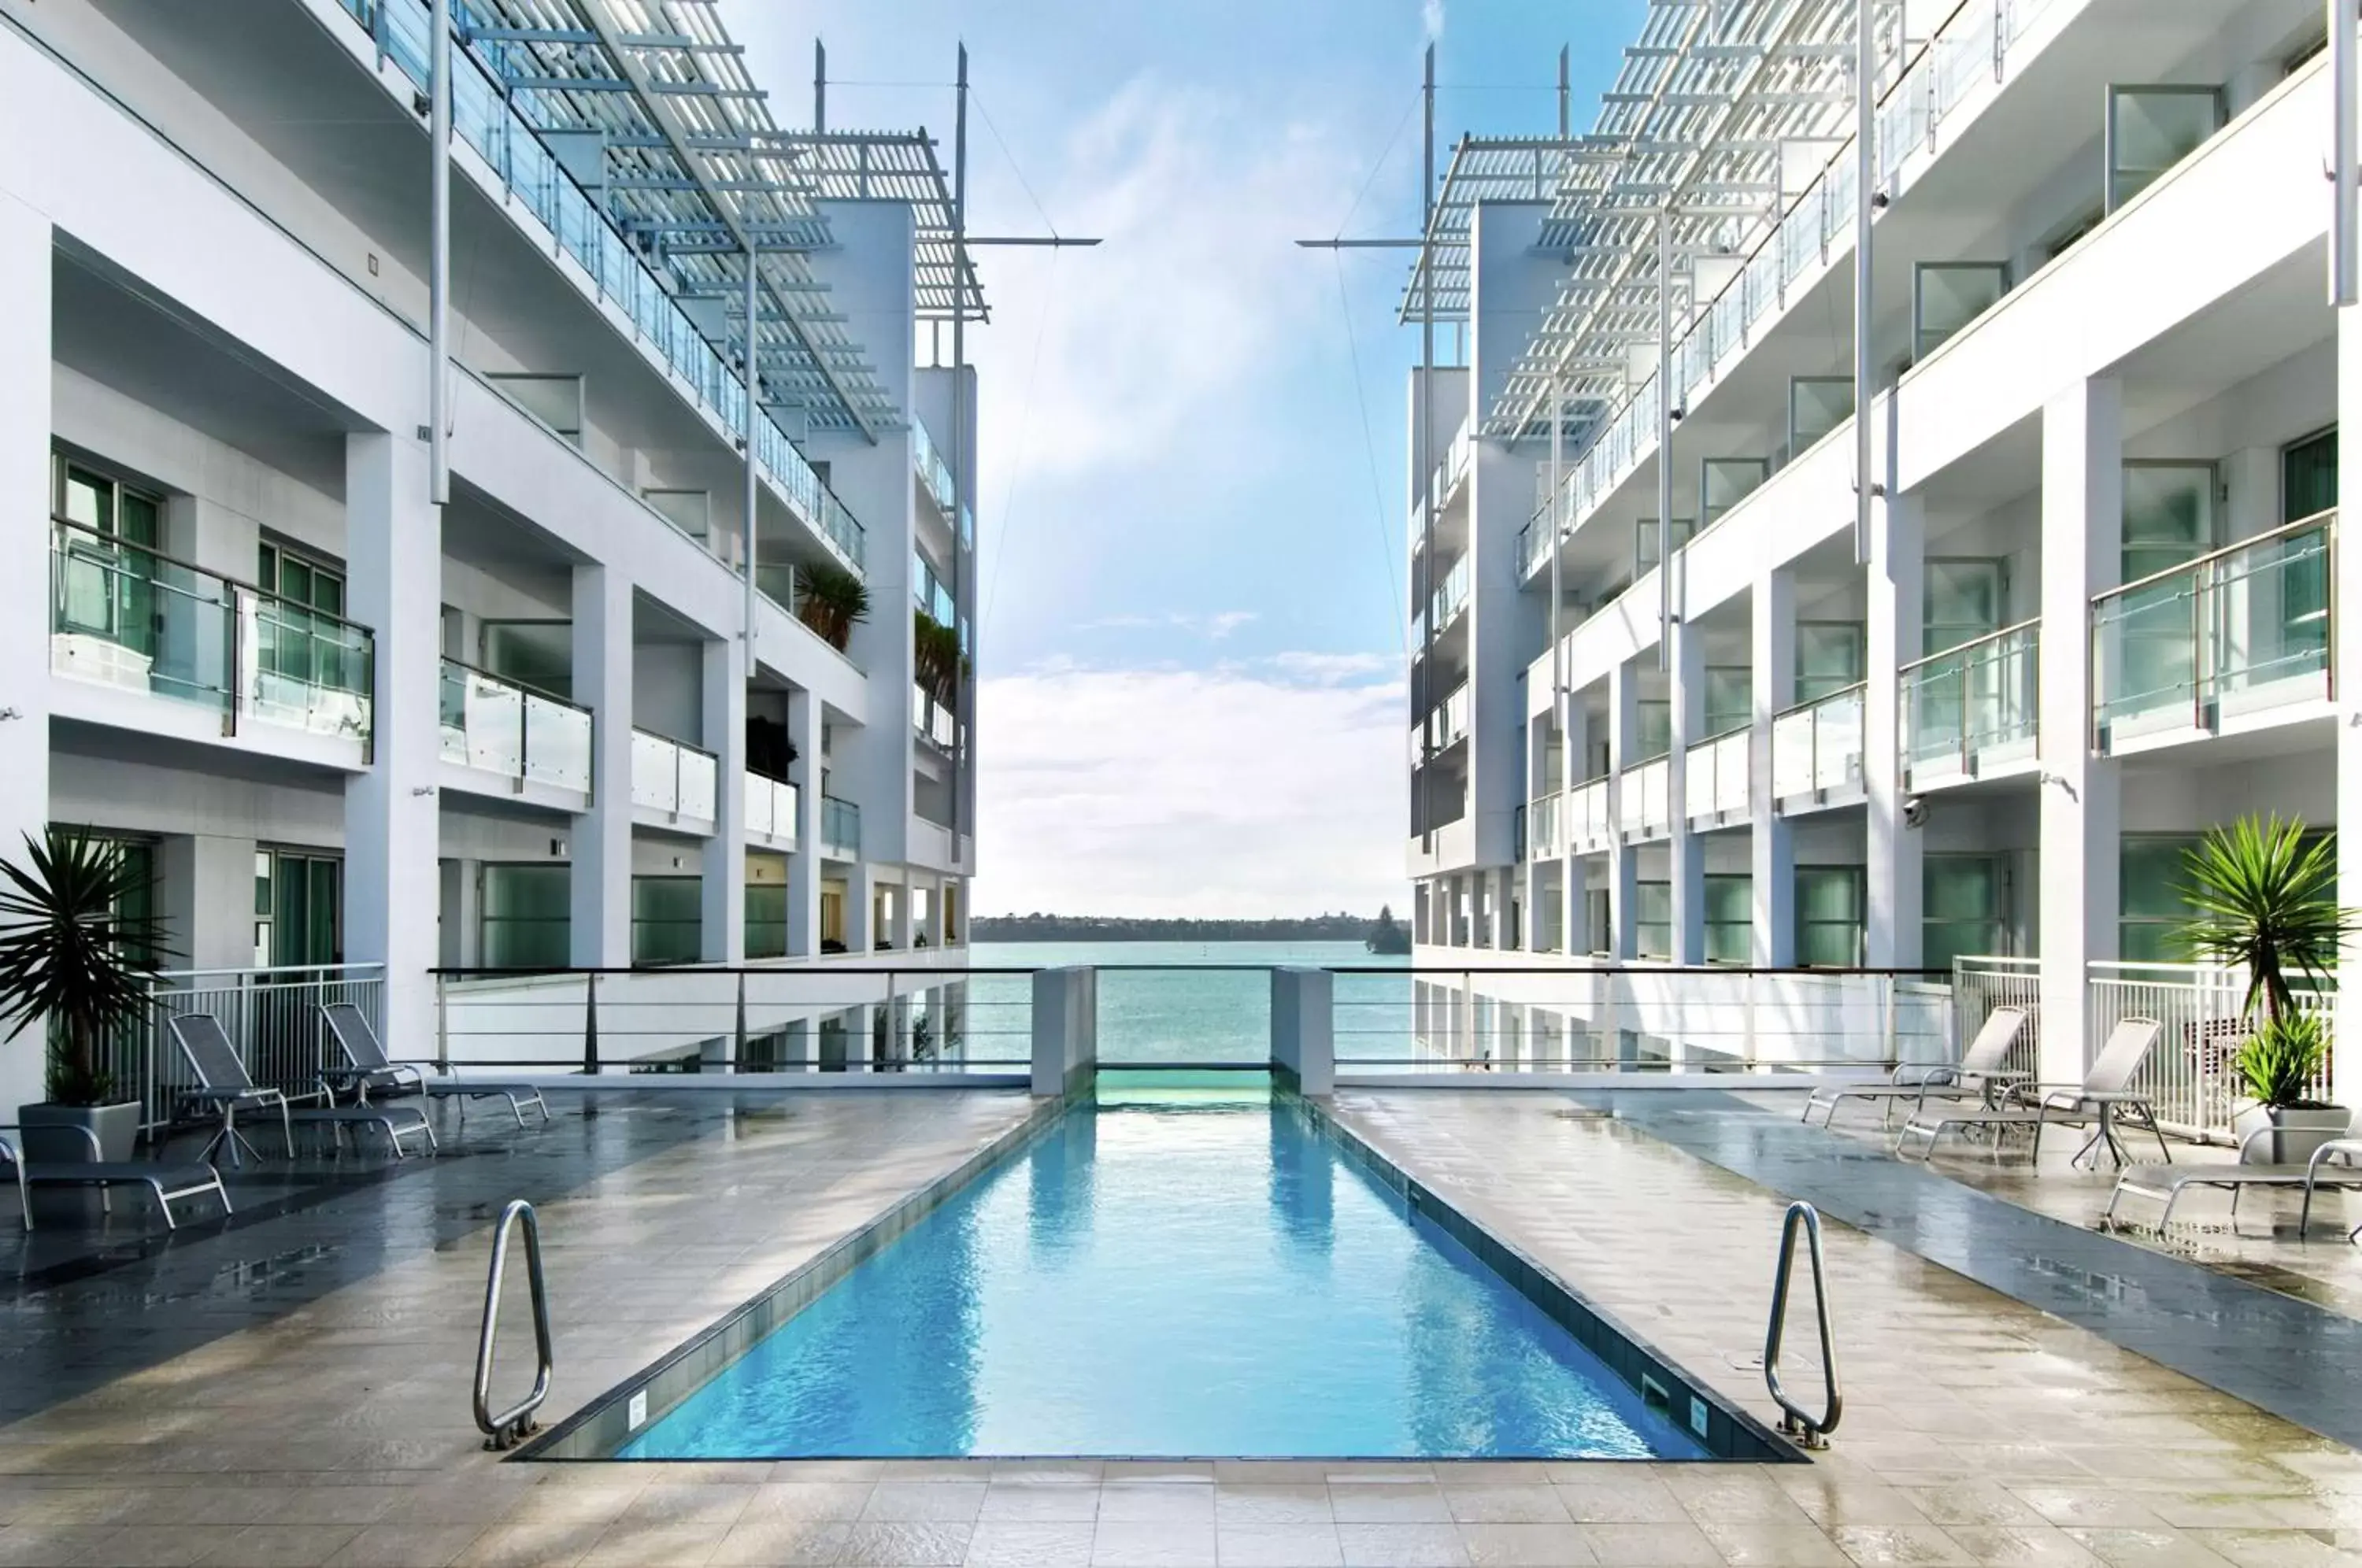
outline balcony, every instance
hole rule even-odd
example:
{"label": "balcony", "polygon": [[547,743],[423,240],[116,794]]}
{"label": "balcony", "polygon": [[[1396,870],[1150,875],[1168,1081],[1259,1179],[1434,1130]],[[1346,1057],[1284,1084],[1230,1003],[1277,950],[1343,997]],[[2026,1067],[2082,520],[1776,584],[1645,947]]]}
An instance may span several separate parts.
{"label": "balcony", "polygon": [[1606,847],[1611,841],[1614,834],[1610,780],[1604,777],[1578,786],[1569,796],[1568,823],[1569,848],[1579,853]]}
{"label": "balcony", "polygon": [[1467,739],[1470,730],[1472,694],[1470,686],[1464,679],[1417,726],[1422,742],[1423,758],[1436,756]]}
{"label": "balcony", "polygon": [[[352,765],[368,761],[372,723],[374,640],[370,630],[174,559],[148,547],[60,520],[51,526],[51,668],[56,675],[80,682],[160,699],[182,711],[214,716],[207,732],[235,737],[248,724],[352,744]],[[123,722],[153,723],[133,709]]]}
{"label": "balcony", "polygon": [[2027,621],[1902,668],[1900,722],[1906,788],[1921,789],[1982,777],[2014,765],[2029,765],[2036,761],[2039,621]]}
{"label": "balcony", "polygon": [[[914,548],[911,558],[911,589],[914,607],[944,626],[956,624],[956,607],[953,595],[920,553]],[[967,645],[967,626],[960,624],[961,646],[965,651]]]}
{"label": "balcony", "polygon": [[533,784],[574,793],[586,804],[590,798],[594,718],[589,711],[446,657],[441,664],[439,753],[445,762],[504,779],[514,793]]}
{"label": "balcony", "polygon": [[1449,507],[1471,471],[1475,448],[1470,426],[1464,422],[1448,443],[1430,477],[1431,493],[1434,508],[1440,512]]}
{"label": "balcony", "polygon": [[[913,419],[911,425],[913,439],[913,467],[916,477],[940,513],[947,519],[953,516],[956,488],[951,468],[941,456],[923,423]],[[960,541],[964,547],[973,545],[973,513],[964,502],[958,506]]]}
{"label": "balcony", "polygon": [[861,813],[857,804],[824,793],[822,801],[820,836],[824,853],[834,858],[848,860],[859,858],[861,845]]}
{"label": "balcony", "polygon": [[2092,611],[2095,749],[2110,754],[2147,737],[2167,742],[2248,728],[2324,711],[2331,690],[2336,514],[2325,512],[2095,596]]}
{"label": "balcony", "polygon": [[912,688],[912,727],[917,737],[949,756],[955,755],[960,729],[953,710],[922,687],[914,684]]}
{"label": "balcony", "polygon": [[747,770],[743,773],[744,808],[746,837],[777,848],[793,849],[797,843],[797,822],[800,792],[798,785]]}
{"label": "balcony", "polygon": [[1528,856],[1537,861],[1557,858],[1563,852],[1558,837],[1559,797],[1553,793],[1534,798],[1526,813]]}
{"label": "balcony", "polygon": [[1741,728],[1692,746],[1686,752],[1684,787],[1686,815],[1694,823],[1716,826],[1746,818],[1749,810],[1751,731]]}
{"label": "balcony", "polygon": [[1773,794],[1782,804],[1800,803],[1807,809],[1859,795],[1863,788],[1863,742],[1866,686],[1857,684],[1785,711],[1773,718]]}
{"label": "balcony", "polygon": [[1454,623],[1469,603],[1472,582],[1472,557],[1463,554],[1429,597],[1428,602],[1413,613],[1412,638],[1415,646],[1424,646],[1430,635],[1439,636]]}
{"label": "balcony", "polygon": [[1661,837],[1670,834],[1672,822],[1670,795],[1670,756],[1659,756],[1625,770],[1621,777],[1618,793],[1618,828],[1627,839]]}
{"label": "balcony", "polygon": [[635,727],[632,736],[631,770],[632,801],[636,818],[661,826],[701,826],[709,832],[715,820],[718,785],[718,762],[713,754]]}

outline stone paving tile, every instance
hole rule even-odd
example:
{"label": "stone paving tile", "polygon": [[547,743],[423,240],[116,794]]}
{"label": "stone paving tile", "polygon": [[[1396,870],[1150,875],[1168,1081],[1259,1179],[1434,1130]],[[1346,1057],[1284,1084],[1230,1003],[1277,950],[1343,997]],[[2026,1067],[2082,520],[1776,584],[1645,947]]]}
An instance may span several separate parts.
{"label": "stone paving tile", "polygon": [[979,1522],[970,1539],[963,1568],[1089,1568],[1096,1528],[1088,1522],[993,1520]]}
{"label": "stone paving tile", "polygon": [[1341,1521],[1336,1528],[1344,1568],[1466,1568],[1469,1559],[1456,1529],[1447,1523],[1429,1522],[1352,1523]]}
{"label": "stone paving tile", "polygon": [[1217,1534],[1217,1562],[1220,1568],[1341,1568],[1341,1551],[1334,1525],[1324,1522],[1268,1525],[1246,1528],[1219,1528]]}

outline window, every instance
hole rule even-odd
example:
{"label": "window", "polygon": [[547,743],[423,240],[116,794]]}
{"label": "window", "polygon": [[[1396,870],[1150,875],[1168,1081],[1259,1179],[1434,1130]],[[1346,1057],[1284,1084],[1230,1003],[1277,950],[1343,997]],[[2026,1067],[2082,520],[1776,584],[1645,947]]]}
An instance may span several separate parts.
{"label": "window", "polygon": [[2000,558],[1934,558],[1926,561],[1923,619],[1923,655],[1937,654],[2000,630],[2006,615],[2006,567]]}
{"label": "window", "polygon": [[[2127,462],[2124,467],[2121,571],[2128,584],[2182,565],[2214,548],[2216,479],[2213,464],[2190,462]],[[2187,700],[2199,676],[2187,577],[2169,577],[2159,582],[2125,593],[2118,624],[2120,646],[2119,707],[2135,712]]]}
{"label": "window", "polygon": [[1751,959],[1751,875],[1708,875],[1704,878],[1705,921],[1704,929],[1705,962],[1712,964],[1747,965]]}
{"label": "window", "polygon": [[2300,521],[2334,508],[2337,504],[2338,451],[2337,433],[2334,427],[2287,447],[2281,456],[2281,520],[2284,524]]}
{"label": "window", "polygon": [[2002,299],[2009,286],[2008,269],[2004,262],[1917,262],[1914,276],[1914,359],[1923,359]]}
{"label": "window", "polygon": [[480,626],[480,664],[487,673],[549,696],[570,701],[572,693],[572,629],[570,622],[557,620],[486,620]]}
{"label": "window", "polygon": [[1789,385],[1789,458],[1794,458],[1849,419],[1853,412],[1854,384],[1851,377],[1792,377]]}
{"label": "window", "polygon": [[1751,669],[1746,666],[1706,666],[1704,671],[1704,738],[1712,739],[1749,727],[1752,722],[1753,698]]}
{"label": "window", "polygon": [[1955,957],[2007,955],[2010,949],[2006,911],[2008,896],[2007,864],[2004,857],[1975,855],[1928,855],[1924,861],[1922,960],[1927,968],[1949,971]]}
{"label": "window", "polygon": [[58,531],[61,563],[56,631],[99,638],[152,659],[160,653],[158,633],[163,616],[156,589],[161,564],[151,553],[160,543],[161,500],[95,470],[61,459],[55,464],[55,516],[74,526]]}
{"label": "window", "polygon": [[635,966],[695,962],[701,956],[701,890],[700,878],[690,877],[635,877],[632,880],[632,962]]}
{"label": "window", "polygon": [[[1658,519],[1651,517],[1640,519],[1636,525],[1635,544],[1636,571],[1646,571],[1661,560]],[[1676,550],[1686,545],[1694,533],[1694,525],[1691,519],[1676,518],[1672,527],[1672,544]]]}
{"label": "window", "polygon": [[1626,766],[1629,767],[1669,755],[1672,744],[1672,715],[1670,700],[1643,698],[1636,702],[1636,727],[1633,752]]}
{"label": "window", "polygon": [[1711,527],[1722,515],[1764,482],[1769,474],[1769,460],[1761,458],[1707,458],[1701,461],[1700,487],[1702,499],[1700,529]]}
{"label": "window", "polygon": [[1798,963],[1809,966],[1854,967],[1862,965],[1866,947],[1866,890],[1864,868],[1858,866],[1796,867],[1795,874]]}
{"label": "window", "polygon": [[319,685],[337,690],[353,690],[359,672],[340,631],[346,605],[346,580],[342,568],[302,552],[295,547],[267,537],[258,546],[258,584],[268,597],[257,611],[258,669],[265,683],[275,678],[304,686]]}
{"label": "window", "polygon": [[2144,190],[2210,138],[2224,122],[2221,91],[2210,84],[2109,85],[2104,130],[2107,208],[2113,212]]}
{"label": "window", "polygon": [[2119,956],[2127,963],[2184,962],[2189,957],[2175,940],[2174,932],[2192,912],[2180,891],[2188,880],[2184,864],[2188,852],[2201,842],[2197,834],[2125,834],[2120,845]]}
{"label": "window", "polygon": [[1610,956],[1613,953],[1613,911],[1608,889],[1587,889],[1584,894],[1588,952],[1595,956]]}
{"label": "window", "polygon": [[750,884],[745,887],[745,950],[747,960],[770,959],[787,955],[788,888],[783,884]]}
{"label": "window", "polygon": [[1810,702],[1861,683],[1866,676],[1866,628],[1860,622],[1800,621],[1795,629],[1795,697],[1798,703]]}
{"label": "window", "polygon": [[255,855],[255,963],[259,967],[341,964],[341,862],[336,858],[264,849]]}
{"label": "window", "polygon": [[1670,881],[1643,881],[1635,883],[1634,895],[1635,956],[1669,961],[1672,955],[1672,889]]}
{"label": "window", "polygon": [[565,967],[570,961],[570,869],[564,864],[529,863],[525,864],[486,864],[480,868],[480,963],[487,968]]}

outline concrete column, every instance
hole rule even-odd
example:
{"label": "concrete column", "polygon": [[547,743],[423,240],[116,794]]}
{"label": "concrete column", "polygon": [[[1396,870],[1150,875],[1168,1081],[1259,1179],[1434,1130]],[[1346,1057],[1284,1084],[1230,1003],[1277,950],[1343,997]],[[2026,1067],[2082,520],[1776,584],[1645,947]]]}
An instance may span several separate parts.
{"label": "concrete column", "polygon": [[172,835],[162,840],[158,859],[161,912],[170,955],[166,966],[173,968],[222,969],[249,966],[255,958],[253,907],[255,840],[206,834]]}
{"label": "concrete column", "polygon": [[632,838],[631,760],[634,708],[633,588],[627,572],[614,566],[585,565],[574,568],[572,582],[572,674],[574,701],[594,712],[591,810],[578,818],[570,845],[570,944],[572,963],[580,966],[621,967],[629,966]]}
{"label": "concrete column", "polygon": [[[2338,712],[2336,726],[2336,816],[2342,829],[2336,835],[2338,902],[2346,908],[2362,907],[2362,615],[2348,613],[2336,617],[2332,654]],[[2339,521],[2335,535],[2334,604],[2362,605],[2352,594],[2362,591],[2362,553],[2355,547],[2348,520],[2362,515],[2362,454],[2345,461],[2342,450],[2338,486]],[[2362,441],[2362,307],[2346,307],[2337,312],[2337,368],[2339,416],[2343,439]],[[2349,1107],[2362,1101],[2362,1049],[2333,1053],[2333,1100]],[[2334,1016],[2335,1039],[2362,1043],[2362,982],[2339,986]]]}
{"label": "concrete column", "polygon": [[441,923],[439,948],[444,967],[474,967],[480,964],[480,896],[481,862],[447,857],[439,866]]}
{"label": "concrete column", "polygon": [[745,802],[746,657],[744,640],[728,636],[704,644],[701,678],[702,745],[717,757],[715,831],[703,845],[701,873],[701,955],[709,962],[736,965],[745,963]]}
{"label": "concrete column", "polygon": [[345,947],[348,961],[385,965],[381,1030],[392,1055],[414,1055],[435,1036],[434,984],[428,972],[439,960],[438,808],[441,561],[441,513],[430,498],[428,458],[423,443],[392,435],[369,432],[347,436],[345,490],[348,613],[375,633],[371,767],[348,781],[345,795]]}
{"label": "concrete column", "polygon": [[1096,971],[1087,967],[1067,967],[1037,972],[1032,978],[1032,1093],[1037,1097],[1058,1098],[1088,1091],[1096,1068]]}
{"label": "concrete column", "polygon": [[[1623,772],[1635,759],[1639,734],[1638,674],[1630,661],[1619,661],[1609,673],[1609,712],[1610,823],[1621,823]],[[1634,890],[1637,881],[1637,849],[1625,842],[1619,827],[1611,832],[1609,854],[1610,921],[1614,935],[1608,947],[1615,961],[1628,962],[1636,955]]]}
{"label": "concrete column", "polygon": [[1334,975],[1326,970],[1299,967],[1279,967],[1271,972],[1272,1032],[1271,1059],[1275,1074],[1284,1084],[1307,1096],[1327,1096],[1334,1091]]}
{"label": "concrete column", "polygon": [[1914,967],[1920,962],[1924,910],[1922,836],[1903,819],[1899,667],[1920,657],[1925,591],[1923,507],[1917,496],[1889,497],[1882,507],[1882,525],[1872,530],[1872,558],[1868,568],[1867,668],[1863,731],[1866,814],[1867,959],[1871,967]]}
{"label": "concrete column", "polygon": [[2122,553],[2123,414],[2121,386],[2099,379],[2071,386],[2043,409],[2042,615],[2038,723],[2041,764],[2039,881],[2041,1076],[2047,1080],[2079,1080],[2089,1060],[2086,985],[2089,963],[2115,958],[2118,948],[2121,789],[2117,763],[2092,756],[2090,596],[2120,581]]}
{"label": "concrete column", "polygon": [[1668,788],[1672,825],[1670,846],[1672,955],[1675,963],[1694,966],[1705,963],[1704,916],[1704,844],[1689,826],[1686,793],[1686,748],[1703,730],[1703,640],[1684,618],[1663,630],[1669,644],[1671,737]]}
{"label": "concrete column", "polygon": [[1750,876],[1752,911],[1751,961],[1758,966],[1788,966],[1795,963],[1794,857],[1793,823],[1776,812],[1772,717],[1794,703],[1795,607],[1793,572],[1780,568],[1757,578],[1751,589],[1750,657],[1752,693],[1752,724],[1749,751]]}
{"label": "concrete column", "polygon": [[787,953],[791,956],[810,956],[819,952],[822,854],[819,840],[822,722],[819,699],[806,689],[790,690],[787,703],[787,725],[798,759],[790,773],[798,782],[795,831],[796,851],[789,856],[787,914]]}
{"label": "concrete column", "polygon": [[871,952],[874,947],[872,926],[876,890],[874,870],[865,862],[856,862],[846,868],[844,941],[848,953],[856,955]]}
{"label": "concrete column", "polygon": [[1584,861],[1575,849],[1575,830],[1572,813],[1573,790],[1584,780],[1589,740],[1588,712],[1566,692],[1559,697],[1561,732],[1562,736],[1559,801],[1562,868],[1559,881],[1561,950],[1572,958],[1589,952],[1584,898]]}

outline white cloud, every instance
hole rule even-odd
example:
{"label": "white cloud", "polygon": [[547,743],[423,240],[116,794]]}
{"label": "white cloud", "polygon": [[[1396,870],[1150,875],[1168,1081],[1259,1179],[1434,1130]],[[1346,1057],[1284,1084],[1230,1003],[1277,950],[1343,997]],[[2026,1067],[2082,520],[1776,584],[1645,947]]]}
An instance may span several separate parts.
{"label": "white cloud", "polygon": [[1220,641],[1242,626],[1259,618],[1256,612],[1235,610],[1204,613],[1170,613],[1155,614],[1123,613],[1096,618],[1077,624],[1076,630],[1164,628],[1175,628],[1211,641]]}
{"label": "white cloud", "polygon": [[1421,15],[1424,32],[1427,39],[1431,41],[1440,39],[1443,34],[1445,23],[1445,8],[1443,0],[1423,0]]}
{"label": "white cloud", "polygon": [[974,905],[977,911],[1228,916],[1286,915],[1407,901],[1407,727],[1404,689],[1399,679],[1350,683],[1336,666],[1324,684],[1239,668],[1212,670],[1043,668],[981,679],[978,728],[985,750],[979,823],[982,866]]}

